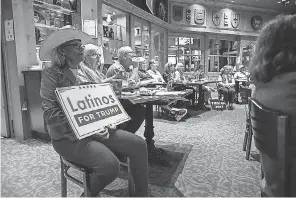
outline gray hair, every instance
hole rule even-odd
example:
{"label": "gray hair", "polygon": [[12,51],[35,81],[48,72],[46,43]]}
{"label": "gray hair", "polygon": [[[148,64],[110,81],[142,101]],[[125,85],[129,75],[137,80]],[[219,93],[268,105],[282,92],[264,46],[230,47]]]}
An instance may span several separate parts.
{"label": "gray hair", "polygon": [[175,67],[176,70],[180,68],[180,67],[184,67],[184,64],[182,63],[177,63]]}
{"label": "gray hair", "polygon": [[124,55],[125,54],[129,52],[132,52],[133,51],[131,47],[129,46],[125,46],[121,47],[118,51],[118,59],[122,59]]}
{"label": "gray hair", "polygon": [[51,64],[54,66],[56,66],[60,68],[63,68],[65,64],[65,56],[62,51],[63,49],[62,45],[59,45],[59,46],[55,48],[52,50],[51,59]]}
{"label": "gray hair", "polygon": [[92,44],[88,44],[84,46],[84,56],[86,56],[90,54],[95,52],[96,53],[100,53],[100,47],[96,45]]}

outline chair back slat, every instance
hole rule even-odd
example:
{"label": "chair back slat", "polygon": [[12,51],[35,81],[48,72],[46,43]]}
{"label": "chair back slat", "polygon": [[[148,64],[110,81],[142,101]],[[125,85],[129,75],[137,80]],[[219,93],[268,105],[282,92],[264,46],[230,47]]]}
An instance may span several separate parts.
{"label": "chair back slat", "polygon": [[251,124],[251,128],[254,135],[254,140],[256,148],[277,162],[277,166],[281,171],[276,172],[278,174],[277,178],[281,178],[279,174],[284,174],[284,180],[279,183],[279,195],[284,196],[289,196],[291,192],[291,170],[292,158],[296,159],[296,119],[283,113],[271,110],[264,107],[254,99],[250,97],[249,102],[249,109]]}

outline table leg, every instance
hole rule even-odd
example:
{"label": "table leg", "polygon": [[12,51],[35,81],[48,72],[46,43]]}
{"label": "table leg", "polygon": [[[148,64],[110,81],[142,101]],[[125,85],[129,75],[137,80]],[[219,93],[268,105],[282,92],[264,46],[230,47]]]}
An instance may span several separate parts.
{"label": "table leg", "polygon": [[239,82],[237,81],[235,81],[235,103],[238,104],[239,104],[238,98],[239,94]]}
{"label": "table leg", "polygon": [[146,139],[146,140],[148,151],[154,148],[154,139],[153,141],[154,134],[153,117],[153,105],[148,103],[146,105],[146,112],[145,127],[144,136]]}
{"label": "table leg", "polygon": [[202,110],[209,110],[209,108],[207,108],[204,104],[204,95],[202,87],[203,88],[202,86],[204,86],[200,84],[198,87],[199,87],[199,91],[198,102],[198,108]]}
{"label": "table leg", "polygon": [[156,164],[162,166],[170,166],[170,163],[162,158],[162,153],[163,155],[165,151],[163,149],[157,148],[155,146],[155,142],[153,139],[154,135],[153,116],[153,105],[148,103],[146,105],[146,112],[145,127],[144,136],[146,139],[147,146],[148,152],[148,159],[149,163]]}

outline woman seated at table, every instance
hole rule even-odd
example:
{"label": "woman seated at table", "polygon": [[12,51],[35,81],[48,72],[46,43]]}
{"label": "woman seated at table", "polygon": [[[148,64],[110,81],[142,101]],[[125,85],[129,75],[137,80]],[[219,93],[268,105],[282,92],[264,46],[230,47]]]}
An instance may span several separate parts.
{"label": "woman seated at table", "polygon": [[[175,68],[174,81],[174,83],[178,84],[182,84],[186,85],[187,82],[189,82],[186,76],[184,73],[185,68],[183,64],[182,63],[178,63]],[[202,87],[204,99],[204,103],[207,104],[209,104],[209,100],[211,97],[211,88],[208,87],[203,85]],[[190,88],[192,87],[182,86],[185,88]],[[177,87],[174,89],[178,89],[178,85]],[[194,89],[194,93],[195,93],[195,89],[193,88],[191,89]],[[195,96],[190,96],[193,97],[195,98]]]}
{"label": "woman seated at table", "polygon": [[238,83],[235,83],[235,91],[238,97],[238,93],[240,93],[242,100],[246,102],[247,100],[248,95],[247,92],[251,92],[249,90],[249,72],[246,71],[246,66],[242,65],[239,66],[239,71],[237,72],[235,72],[234,77],[235,82],[238,81]]}
{"label": "woman seated at table", "polygon": [[[78,75],[80,76],[79,80],[80,79],[87,82],[92,81],[90,82],[102,83],[106,83],[118,78],[122,78],[124,77],[122,72],[117,72],[114,76],[107,78],[106,77],[103,73],[99,71],[99,69],[101,65],[101,60],[100,62],[101,55],[100,48],[97,46],[92,44],[88,44],[84,46],[84,60],[80,65],[80,69]],[[92,71],[94,71],[96,75],[94,75]],[[84,77],[88,77],[85,80]]]}
{"label": "woman seated at table", "polygon": [[245,82],[240,82],[239,85],[243,87],[247,86],[248,83],[247,82],[249,78],[249,74],[250,75],[248,71],[246,70],[246,66],[242,65],[239,66],[239,71],[237,72],[235,72],[234,77],[235,82],[236,80],[241,81],[247,81]]}
{"label": "woman seated at table", "polygon": [[[175,119],[178,121],[180,121],[187,113],[187,109],[183,108],[175,108],[176,104],[179,101],[172,101],[168,103],[170,104],[168,105],[162,105],[161,107],[163,111],[164,111],[166,115]],[[153,78],[149,73],[148,73],[145,61],[143,61],[139,63],[139,71],[138,76],[140,81],[146,81],[150,79],[154,79],[153,80],[153,82],[157,82],[159,80]],[[178,103],[180,107],[181,106],[183,106],[179,104],[183,104],[183,101]]]}
{"label": "woman seated at table", "polygon": [[163,82],[163,83],[165,82],[160,72],[157,70],[158,64],[155,60],[150,60],[148,66],[148,71],[147,71],[150,76],[154,79],[158,81],[156,82]]}
{"label": "woman seated at table", "polygon": [[146,142],[138,136],[123,130],[118,130],[114,127],[106,127],[104,131],[83,139],[77,140],[68,122],[64,113],[55,96],[55,89],[59,87],[65,87],[77,85],[81,82],[86,83],[85,78],[81,80],[78,74],[80,69],[80,65],[84,58],[82,42],[92,41],[90,36],[80,31],[68,28],[57,31],[53,33],[43,41],[39,55],[41,61],[51,61],[52,66],[43,70],[42,75],[40,93],[44,116],[54,149],[60,155],[67,160],[88,168],[92,170],[90,181],[90,186],[91,196],[98,196],[101,191],[109,184],[116,179],[119,174],[119,162],[114,153],[115,152],[130,158],[131,164],[131,170],[135,183],[135,192],[136,196],[148,196],[148,176],[147,149]]}
{"label": "woman seated at table", "polygon": [[[249,68],[251,79],[255,85],[255,89],[252,97],[255,99],[265,107],[292,116],[296,116],[296,35],[296,15],[280,15],[268,22],[262,29],[256,42],[255,53]],[[284,176],[282,168],[277,166],[277,160],[270,157],[263,152],[260,152],[260,160],[262,169],[264,176],[260,186],[264,196],[276,197],[280,197],[281,184]],[[292,164],[290,164],[291,171],[290,175],[291,177],[287,185],[290,185],[290,197],[296,197],[296,161],[294,157]],[[295,135],[296,131],[291,129],[291,134]],[[278,173],[283,173],[278,177]],[[270,131],[264,131],[267,133]],[[295,145],[295,142],[291,143]]]}
{"label": "woman seated at table", "polygon": [[235,92],[234,88],[235,84],[232,73],[231,74],[232,68],[232,66],[226,65],[221,69],[221,73],[218,78],[218,92],[222,93],[224,98],[224,100],[229,110],[233,110],[234,96]]}
{"label": "woman seated at table", "polygon": [[164,66],[164,71],[162,75],[163,78],[165,82],[169,83],[167,84],[172,84],[173,82],[175,69],[174,65],[170,62],[167,62]]}

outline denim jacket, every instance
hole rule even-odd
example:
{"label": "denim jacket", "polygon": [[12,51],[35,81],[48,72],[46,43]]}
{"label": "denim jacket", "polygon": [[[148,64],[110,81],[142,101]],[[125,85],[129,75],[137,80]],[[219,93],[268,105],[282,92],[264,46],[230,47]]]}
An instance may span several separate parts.
{"label": "denim jacket", "polygon": [[67,138],[72,141],[76,140],[74,133],[71,128],[63,111],[57,100],[55,95],[54,90],[59,87],[64,87],[73,86],[81,84],[90,83],[87,74],[80,69],[78,69],[77,77],[75,77],[72,71],[67,67],[62,69],[55,66],[43,69],[42,73],[40,93],[41,98],[42,102],[42,108],[44,112],[43,116],[47,125],[47,128],[52,140],[59,140],[65,138]]}

